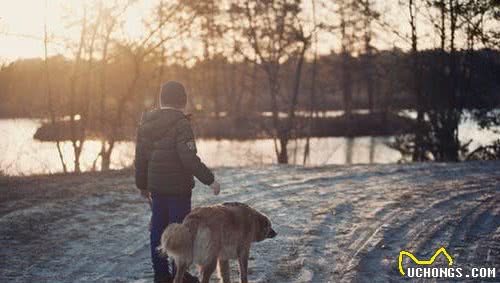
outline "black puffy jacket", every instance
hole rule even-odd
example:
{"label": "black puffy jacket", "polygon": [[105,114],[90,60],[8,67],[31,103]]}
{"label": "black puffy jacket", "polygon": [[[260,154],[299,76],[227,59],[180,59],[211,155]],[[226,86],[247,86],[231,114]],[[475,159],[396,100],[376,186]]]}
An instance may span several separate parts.
{"label": "black puffy jacket", "polygon": [[137,131],[137,138],[135,162],[135,172],[136,186],[141,190],[145,190],[176,196],[190,196],[194,183],[193,176],[196,176],[202,183],[209,185],[213,183],[214,179],[214,175],[205,165],[197,155],[193,132],[188,117],[180,111],[175,109],[159,109],[144,113]]}

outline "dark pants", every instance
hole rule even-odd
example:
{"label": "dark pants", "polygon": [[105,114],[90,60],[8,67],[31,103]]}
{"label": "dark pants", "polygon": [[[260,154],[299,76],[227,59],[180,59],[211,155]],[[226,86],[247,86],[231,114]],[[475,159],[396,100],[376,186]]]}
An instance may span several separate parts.
{"label": "dark pants", "polygon": [[166,256],[161,256],[157,250],[157,248],[160,244],[162,234],[166,227],[171,223],[181,223],[185,217],[191,210],[191,198],[188,196],[167,196],[156,193],[152,193],[152,208],[151,231],[150,235],[151,251],[152,260],[155,277],[173,277],[175,272],[175,266],[169,267],[168,260]]}

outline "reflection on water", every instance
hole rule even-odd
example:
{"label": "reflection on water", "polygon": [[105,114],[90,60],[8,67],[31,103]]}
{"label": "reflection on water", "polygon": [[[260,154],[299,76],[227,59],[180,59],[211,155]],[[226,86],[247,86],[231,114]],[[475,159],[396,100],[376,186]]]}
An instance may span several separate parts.
{"label": "reflection on water", "polygon": [[[48,173],[61,172],[62,168],[54,142],[41,142],[33,139],[33,135],[40,124],[37,120],[23,119],[8,119],[4,120],[0,120],[0,135],[3,137],[0,140],[0,168],[5,174],[14,175],[26,175],[38,173]],[[131,164],[130,162],[133,158],[132,144],[129,142],[122,142],[117,144],[113,157],[112,164],[112,168],[122,168]],[[100,148],[100,141],[87,141],[84,145],[83,151],[81,156],[82,170],[90,170]],[[65,160],[68,166],[68,170],[73,170],[73,149],[70,142],[62,142],[61,147]]]}
{"label": "reflection on water", "polygon": [[[40,124],[37,120],[25,119],[2,119],[0,123],[0,170],[9,175],[23,175],[61,172],[62,169],[54,142],[41,142],[33,139],[33,135]],[[311,151],[307,165],[342,164],[373,163],[395,163],[401,158],[400,153],[386,146],[386,142],[392,139],[385,137],[360,137],[354,138],[333,137],[329,138],[311,138]],[[200,156],[211,167],[226,166],[243,166],[275,163],[275,157],[272,139],[253,140],[249,141],[213,140],[199,139],[197,145]],[[120,142],[115,147],[112,157],[111,168],[116,169],[132,166],[134,155],[134,142]],[[479,131],[474,123],[465,121],[460,127],[460,136],[461,140],[475,139],[472,147],[489,142],[497,137],[490,132]],[[100,141],[86,141],[81,158],[81,165],[83,170],[90,170],[100,149]],[[305,139],[289,142],[290,162],[301,164],[305,145]],[[63,142],[62,148],[68,169],[72,171],[73,161],[73,150],[70,142]]]}

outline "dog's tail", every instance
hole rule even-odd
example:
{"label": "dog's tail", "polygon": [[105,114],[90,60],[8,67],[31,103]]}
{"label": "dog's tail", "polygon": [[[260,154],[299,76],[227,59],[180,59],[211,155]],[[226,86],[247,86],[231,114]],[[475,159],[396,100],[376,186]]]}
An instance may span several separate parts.
{"label": "dog's tail", "polygon": [[178,257],[183,258],[187,262],[192,262],[193,246],[193,236],[188,227],[182,224],[173,223],[169,224],[163,233],[161,239],[161,244],[158,248],[160,252],[164,254],[168,254],[174,257]]}

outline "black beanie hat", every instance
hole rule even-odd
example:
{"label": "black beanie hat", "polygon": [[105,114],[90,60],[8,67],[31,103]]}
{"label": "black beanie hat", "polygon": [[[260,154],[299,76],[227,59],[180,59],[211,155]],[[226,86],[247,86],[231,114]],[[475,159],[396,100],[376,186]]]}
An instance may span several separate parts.
{"label": "black beanie hat", "polygon": [[181,83],[174,81],[168,81],[162,85],[160,93],[160,105],[165,106],[169,105],[181,108],[185,107],[187,102],[187,97],[186,92],[184,87]]}

